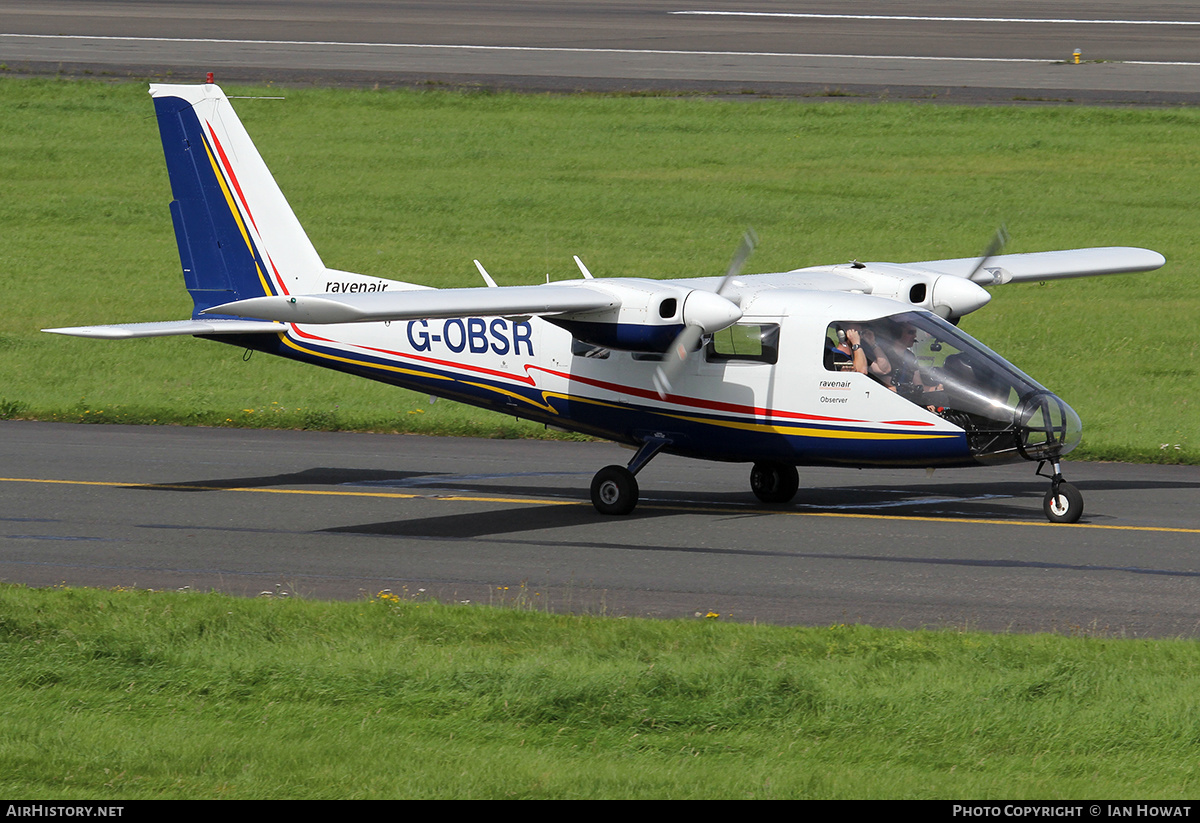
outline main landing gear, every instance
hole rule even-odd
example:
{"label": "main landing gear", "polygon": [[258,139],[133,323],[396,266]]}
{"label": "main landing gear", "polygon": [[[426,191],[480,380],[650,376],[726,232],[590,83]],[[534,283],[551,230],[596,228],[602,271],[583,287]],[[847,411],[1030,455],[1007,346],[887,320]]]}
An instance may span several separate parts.
{"label": "main landing gear", "polygon": [[1042,470],[1047,461],[1040,461],[1036,475],[1051,478],[1051,487],[1043,499],[1043,511],[1051,523],[1076,523],[1083,514],[1083,496],[1076,487],[1064,480],[1059,462],[1055,459],[1052,463],[1054,475],[1043,474]]}
{"label": "main landing gear", "polygon": [[[655,437],[646,440],[627,466],[612,465],[604,467],[594,476],[591,486],[591,499],[596,510],[601,514],[624,515],[631,513],[638,503],[639,489],[635,475],[671,441],[666,438]],[[799,486],[799,477],[796,467],[788,463],[754,463],[750,478],[751,490],[760,501],[770,504],[781,504],[789,502],[794,498]]]}
{"label": "main landing gear", "polygon": [[606,466],[595,475],[591,484],[591,499],[596,510],[601,514],[624,515],[631,513],[637,505],[639,494],[639,489],[635,476],[655,455],[671,442],[668,438],[653,437],[646,440],[626,467],[615,465]]}
{"label": "main landing gear", "polygon": [[799,485],[799,475],[795,466],[781,463],[755,463],[751,471],[750,480],[751,490],[760,501],[769,504],[781,504],[790,502],[796,495]]}

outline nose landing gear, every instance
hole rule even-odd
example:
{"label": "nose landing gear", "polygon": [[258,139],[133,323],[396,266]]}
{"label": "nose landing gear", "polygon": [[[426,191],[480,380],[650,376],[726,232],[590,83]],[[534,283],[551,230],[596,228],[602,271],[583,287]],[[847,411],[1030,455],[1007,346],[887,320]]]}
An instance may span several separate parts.
{"label": "nose landing gear", "polygon": [[1051,479],[1051,487],[1043,499],[1044,512],[1050,522],[1068,524],[1077,522],[1083,514],[1083,496],[1076,487],[1065,481],[1061,472],[1060,463],[1056,460],[1052,461],[1053,475],[1043,474],[1042,469],[1048,461],[1039,461],[1037,475]]}

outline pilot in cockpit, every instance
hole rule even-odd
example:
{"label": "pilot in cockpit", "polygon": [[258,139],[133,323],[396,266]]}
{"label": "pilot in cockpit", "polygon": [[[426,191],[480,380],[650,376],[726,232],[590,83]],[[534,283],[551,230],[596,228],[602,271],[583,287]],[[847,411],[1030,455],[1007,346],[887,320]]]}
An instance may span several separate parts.
{"label": "pilot in cockpit", "polygon": [[872,374],[892,390],[913,401],[924,405],[924,395],[933,392],[942,392],[944,387],[924,373],[913,348],[917,341],[919,332],[913,324],[905,322],[886,321],[880,324],[876,337],[881,357],[871,363]]}

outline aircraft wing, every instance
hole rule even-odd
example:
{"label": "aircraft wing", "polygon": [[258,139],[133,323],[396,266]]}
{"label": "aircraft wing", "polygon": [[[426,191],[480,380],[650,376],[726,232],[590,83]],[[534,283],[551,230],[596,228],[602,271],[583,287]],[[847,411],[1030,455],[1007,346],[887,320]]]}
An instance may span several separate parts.
{"label": "aircraft wing", "polygon": [[184,335],[209,335],[279,333],[287,330],[281,324],[251,320],[207,319],[190,320],[87,326],[43,329],[44,332],[81,337],[107,339],[125,339]]}
{"label": "aircraft wing", "polygon": [[572,284],[444,289],[358,294],[319,294],[256,297],[215,306],[202,313],[306,324],[325,324],[485,316],[549,315],[609,309],[620,305],[621,298],[597,286],[581,282]]}
{"label": "aircraft wing", "polygon": [[972,272],[980,261],[979,257],[917,262],[905,265],[971,279],[981,285],[993,285],[1010,282],[1033,281],[1148,271],[1161,267],[1165,262],[1164,256],[1152,250],[1132,247],[1101,247],[1093,248],[992,256],[972,277]]}

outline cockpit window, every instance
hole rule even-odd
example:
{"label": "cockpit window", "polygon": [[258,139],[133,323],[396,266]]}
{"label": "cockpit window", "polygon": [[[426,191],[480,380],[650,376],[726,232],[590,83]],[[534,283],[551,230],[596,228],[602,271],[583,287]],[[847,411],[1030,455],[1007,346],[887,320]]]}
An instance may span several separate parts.
{"label": "cockpit window", "polygon": [[974,339],[929,312],[908,312],[867,322],[836,322],[829,325],[825,339],[824,366],[829,371],[860,372],[914,403],[936,413],[967,431],[977,454],[998,457],[1009,452],[1033,459],[1069,451],[1079,442],[1080,426],[1077,416],[1060,399]]}
{"label": "cockpit window", "polygon": [[775,364],[778,359],[778,346],[779,328],[778,324],[737,324],[713,334],[709,337],[705,346],[705,357],[708,362],[747,361]]}

